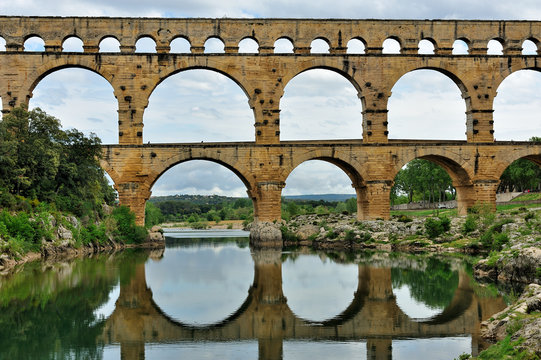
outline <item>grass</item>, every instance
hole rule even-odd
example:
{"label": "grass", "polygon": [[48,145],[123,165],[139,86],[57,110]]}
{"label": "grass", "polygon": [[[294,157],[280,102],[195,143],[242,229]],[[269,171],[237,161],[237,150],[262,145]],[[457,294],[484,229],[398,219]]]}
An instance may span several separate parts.
{"label": "grass", "polygon": [[421,217],[434,215],[439,216],[437,215],[457,216],[457,209],[425,209],[421,210],[391,210],[391,216],[414,216]]}
{"label": "grass", "polygon": [[525,204],[527,205],[520,204],[516,204],[509,203],[505,204],[501,204],[497,205],[497,211],[500,212],[504,211],[511,210],[523,207],[526,208],[535,208],[540,206],[540,204]]}
{"label": "grass", "polygon": [[541,200],[541,192],[536,192],[538,193],[525,193],[511,200],[511,202],[520,201],[528,201]]}

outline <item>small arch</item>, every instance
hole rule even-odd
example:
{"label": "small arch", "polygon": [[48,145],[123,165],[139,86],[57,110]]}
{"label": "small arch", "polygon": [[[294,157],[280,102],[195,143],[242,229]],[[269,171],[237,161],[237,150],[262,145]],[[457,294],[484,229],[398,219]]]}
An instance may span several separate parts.
{"label": "small arch", "polygon": [[400,54],[401,50],[401,45],[397,37],[389,37],[383,42],[382,47],[383,45],[382,53],[387,54]]}
{"label": "small arch", "polygon": [[102,39],[99,44],[99,52],[102,53],[116,53],[120,52],[120,42],[114,37],[113,36],[109,36]]}
{"label": "small arch", "polygon": [[499,39],[493,39],[488,42],[487,47],[487,55],[503,55],[503,41]]}
{"label": "small arch", "polygon": [[522,45],[522,55],[538,55],[538,46],[539,42],[535,39],[531,38],[525,40]]}
{"label": "small arch", "polygon": [[45,50],[45,43],[42,38],[36,35],[32,35],[28,37],[27,38],[24,43],[24,51],[35,52],[44,52]]}
{"label": "small arch", "polygon": [[141,36],[137,41],[135,45],[135,53],[156,53],[156,43],[154,39],[152,37],[148,36]]}
{"label": "small arch", "polygon": [[188,39],[184,37],[177,37],[170,42],[170,53],[191,53],[191,45]]}
{"label": "small arch", "polygon": [[0,51],[6,51],[6,42],[4,38],[0,36]]}
{"label": "small arch", "polygon": [[259,46],[258,42],[254,39],[249,37],[246,37],[239,42],[238,46],[239,48],[238,53],[258,53],[259,51]]}
{"label": "small arch", "polygon": [[69,36],[63,41],[62,46],[62,52],[82,52],[84,51],[83,46],[83,42],[79,37],[75,36]]}
{"label": "small arch", "polygon": [[469,53],[469,43],[470,43],[467,39],[463,38],[454,41],[453,46],[452,54],[455,55],[468,55]]}
{"label": "small arch", "polygon": [[435,41],[431,39],[427,38],[426,38],[424,39],[423,39],[419,42],[418,47],[419,47],[418,54],[428,55],[435,54]]}
{"label": "small arch", "polygon": [[365,54],[365,52],[366,44],[364,40],[360,38],[354,38],[347,42],[347,51],[345,51],[349,54]]}
{"label": "small arch", "polygon": [[204,53],[225,53],[225,45],[223,41],[218,37],[209,37],[206,41],[204,45]]}
{"label": "small arch", "polygon": [[292,40],[288,38],[284,37],[277,39],[274,44],[274,53],[294,53],[294,45]]}
{"label": "small arch", "polygon": [[310,49],[310,53],[314,54],[329,53],[330,46],[328,40],[327,40],[323,38],[316,38],[311,42]]}

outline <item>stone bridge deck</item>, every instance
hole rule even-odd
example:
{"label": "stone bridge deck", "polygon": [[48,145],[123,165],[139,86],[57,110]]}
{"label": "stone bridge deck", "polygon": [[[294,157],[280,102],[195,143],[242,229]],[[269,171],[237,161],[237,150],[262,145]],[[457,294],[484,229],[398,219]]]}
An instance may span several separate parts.
{"label": "stone bridge deck", "polygon": [[365,143],[361,140],[339,140],[335,141],[283,141],[278,144],[260,144],[253,142],[224,143],[118,145],[104,145],[102,165],[112,178],[119,193],[121,203],[129,205],[136,213],[140,222],[144,220],[144,204],[151,194],[151,189],[156,180],[172,166],[191,160],[206,160],[218,163],[233,171],[246,185],[247,191],[254,204],[255,218],[262,221],[273,221],[281,218],[281,192],[290,173],[298,166],[307,160],[323,160],[336,165],[348,175],[357,194],[358,209],[357,214],[359,219],[389,218],[390,208],[390,192],[395,176],[405,164],[416,158],[423,158],[441,165],[450,175],[456,188],[459,213],[464,215],[467,209],[477,202],[488,203],[495,207],[496,192],[501,174],[515,159],[526,158],[541,165],[541,144],[526,142],[509,142],[475,143],[463,141],[390,141],[384,144]]}

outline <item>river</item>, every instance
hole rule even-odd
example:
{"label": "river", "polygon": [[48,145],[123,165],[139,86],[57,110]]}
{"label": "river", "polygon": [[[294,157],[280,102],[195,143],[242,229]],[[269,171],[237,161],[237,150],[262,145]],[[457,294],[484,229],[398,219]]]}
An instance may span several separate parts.
{"label": "river", "polygon": [[464,353],[476,353],[488,346],[479,335],[479,323],[505,307],[505,300],[494,288],[481,286],[472,279],[470,266],[464,258],[389,253],[292,250],[250,250],[246,232],[231,230],[215,231],[168,231],[165,250],[128,250],[115,254],[105,254],[67,262],[34,262],[18,268],[16,272],[0,279],[0,359],[311,359],[453,359]]}

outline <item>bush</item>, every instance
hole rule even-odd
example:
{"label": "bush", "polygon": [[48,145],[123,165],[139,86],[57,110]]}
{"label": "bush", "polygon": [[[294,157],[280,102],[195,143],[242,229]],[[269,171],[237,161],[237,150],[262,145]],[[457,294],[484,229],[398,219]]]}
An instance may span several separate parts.
{"label": "bush", "polygon": [[115,238],[123,242],[128,243],[141,243],[145,241],[147,236],[147,232],[145,228],[141,226],[137,226],[135,223],[135,215],[128,207],[124,206],[120,206],[113,210],[112,215],[115,220],[117,224],[117,228],[115,232]]}
{"label": "bush", "polygon": [[405,223],[412,222],[413,220],[412,218],[405,215],[401,215],[397,220],[397,221]]}
{"label": "bush", "polygon": [[295,242],[299,240],[299,239],[296,234],[291,231],[284,225],[283,224],[280,228],[282,235],[283,242],[284,241],[290,241]]}
{"label": "bush", "polygon": [[433,239],[437,237],[450,229],[450,219],[446,217],[436,218],[431,217],[426,219],[425,223],[425,227],[426,233],[429,238]]}
{"label": "bush", "polygon": [[466,220],[462,228],[464,234],[467,234],[476,230],[477,226],[477,222],[475,218],[472,214],[468,214],[466,218]]}

